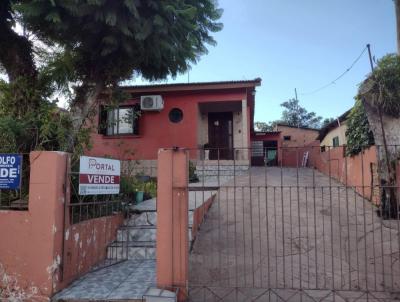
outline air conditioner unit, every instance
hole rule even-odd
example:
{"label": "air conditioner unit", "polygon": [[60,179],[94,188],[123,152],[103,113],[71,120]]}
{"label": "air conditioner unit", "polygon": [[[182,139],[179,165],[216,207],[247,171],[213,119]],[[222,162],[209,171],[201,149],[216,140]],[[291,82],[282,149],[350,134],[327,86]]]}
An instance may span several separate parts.
{"label": "air conditioner unit", "polygon": [[164,107],[164,102],[161,95],[149,95],[145,96],[141,96],[140,104],[141,108],[141,110],[146,111],[161,111]]}

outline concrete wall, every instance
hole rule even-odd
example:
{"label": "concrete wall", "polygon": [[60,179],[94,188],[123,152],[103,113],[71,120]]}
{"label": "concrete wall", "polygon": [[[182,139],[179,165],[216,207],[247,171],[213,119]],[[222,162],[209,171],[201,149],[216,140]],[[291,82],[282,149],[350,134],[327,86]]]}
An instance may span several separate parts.
{"label": "concrete wall", "polygon": [[[63,288],[76,276],[88,270],[90,266],[104,258],[106,245],[115,238],[116,229],[122,222],[122,215],[95,219],[70,226],[68,223],[69,219],[64,210],[69,197],[69,182],[67,178],[68,154],[59,152],[31,152],[30,157],[30,169],[29,202],[27,211],[0,211],[0,289],[0,300],[21,301],[48,301],[53,294]],[[64,233],[64,218],[67,222]],[[66,240],[64,245],[64,235]]]}
{"label": "concrete wall", "polygon": [[314,165],[319,171],[329,176],[350,187],[355,187],[356,192],[367,199],[375,203],[379,203],[379,193],[372,186],[380,186],[376,168],[377,162],[377,150],[375,146],[373,146],[356,156],[346,157],[344,147],[340,147],[332,148],[325,152],[314,152]]}
{"label": "concrete wall", "polygon": [[[317,130],[302,128],[290,127],[281,125],[277,125],[276,127],[276,131],[280,131],[281,133],[282,143],[282,147],[301,147],[306,146],[316,140],[319,134]],[[284,136],[291,136],[291,140],[287,141],[284,140]]]}
{"label": "concrete wall", "polygon": [[[0,236],[1,240],[0,257],[0,286],[7,289],[1,293],[4,300],[8,299],[12,301],[12,297],[17,301],[46,301],[54,292],[60,279],[60,268],[62,252],[63,230],[63,220],[65,196],[64,188],[66,175],[67,154],[56,152],[31,152],[30,157],[31,170],[30,172],[29,205],[28,211],[0,211]],[[11,294],[11,298],[6,295]]]}
{"label": "concrete wall", "polygon": [[331,177],[336,180],[349,187],[354,187],[357,193],[369,200],[377,204],[379,203],[379,179],[377,169],[378,162],[377,159],[377,148],[373,146],[358,155],[350,157],[345,155],[345,147],[343,146],[328,149],[322,153],[319,141],[315,141],[306,146],[293,149],[283,150],[283,156],[287,156],[283,160],[283,166],[290,167],[301,167],[303,156],[306,151],[309,155],[307,166],[314,168],[326,175]]}
{"label": "concrete wall", "polygon": [[333,138],[337,136],[338,138],[339,136],[339,145],[346,145],[347,141],[346,137],[346,133],[347,127],[346,122],[342,122],[341,126],[331,130],[332,131],[329,131],[321,142],[320,146],[333,146]]}
{"label": "concrete wall", "polygon": [[196,208],[193,212],[193,221],[191,230],[192,236],[192,240],[195,240],[196,237],[201,225],[204,221],[205,220],[205,216],[208,212],[211,206],[215,199],[215,195],[213,195],[200,206]]}
{"label": "concrete wall", "polygon": [[65,230],[65,236],[63,270],[62,281],[57,286],[55,290],[58,291],[65,287],[74,280],[86,273],[95,265],[103,261],[106,257],[107,246],[116,239],[117,231],[119,227],[123,224],[123,214],[117,214],[115,215],[88,220],[75,224],[67,226]]}

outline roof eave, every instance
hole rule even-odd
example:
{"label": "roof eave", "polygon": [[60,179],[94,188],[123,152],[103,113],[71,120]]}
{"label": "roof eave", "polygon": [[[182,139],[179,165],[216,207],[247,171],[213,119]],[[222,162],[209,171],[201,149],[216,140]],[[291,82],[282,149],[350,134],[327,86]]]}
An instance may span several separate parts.
{"label": "roof eave", "polygon": [[257,87],[261,85],[261,79],[257,77],[257,79],[249,81],[215,82],[193,83],[166,84],[131,86],[124,86],[120,87],[126,92],[131,93],[146,93],[163,92],[186,91],[216,90],[227,89],[241,89],[252,88]]}

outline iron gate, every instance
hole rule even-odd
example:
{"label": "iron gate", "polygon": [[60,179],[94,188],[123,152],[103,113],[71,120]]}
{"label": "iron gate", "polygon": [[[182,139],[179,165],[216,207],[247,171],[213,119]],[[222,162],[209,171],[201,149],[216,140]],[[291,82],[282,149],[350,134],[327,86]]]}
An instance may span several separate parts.
{"label": "iron gate", "polygon": [[[251,167],[249,163],[252,152],[246,149],[234,150],[234,160],[206,160],[202,150],[190,151],[192,156],[203,159],[194,161],[198,182],[190,184],[192,211],[191,216],[203,218],[192,220],[192,242],[189,259],[189,301],[395,301],[400,299],[400,227],[398,198],[391,201],[396,207],[386,207],[385,195],[389,191],[399,196],[397,183],[388,184],[382,181],[382,167],[376,157],[378,147],[373,147],[354,157],[346,157],[342,147],[322,150],[318,147],[278,149],[276,166]],[[207,199],[206,194],[215,194],[211,207],[202,206]]]}

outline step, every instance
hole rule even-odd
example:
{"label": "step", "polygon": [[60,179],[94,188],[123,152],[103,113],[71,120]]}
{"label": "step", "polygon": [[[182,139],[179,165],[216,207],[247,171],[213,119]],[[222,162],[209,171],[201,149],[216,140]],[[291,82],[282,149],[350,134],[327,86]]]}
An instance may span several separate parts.
{"label": "step", "polygon": [[[139,227],[144,226],[152,226],[156,227],[157,223],[157,212],[155,211],[146,211],[148,212],[143,212],[140,214],[136,214],[134,215],[129,219],[125,222],[125,227],[128,226],[135,226]],[[193,211],[191,210],[189,211],[188,212],[188,219],[189,227],[191,227],[193,223]]]}
{"label": "step", "polygon": [[125,226],[156,226],[157,214],[155,211],[146,211],[148,212],[143,212],[140,214],[136,214],[132,216],[125,222]]}
{"label": "step", "polygon": [[[156,237],[157,229],[153,226],[126,226],[121,228],[117,231],[117,242],[137,242],[138,244],[141,242],[156,242],[157,238]],[[193,240],[192,239],[192,228],[193,227],[189,226],[188,231],[189,241]]]}
{"label": "step", "polygon": [[174,291],[167,290],[154,287],[149,287],[143,296],[144,301],[149,302],[173,302],[177,301],[178,294],[178,290]]}
{"label": "step", "polygon": [[156,242],[146,242],[114,242],[108,246],[107,251],[107,259],[119,259],[140,260],[152,260],[156,259]]}
{"label": "step", "polygon": [[156,240],[156,230],[157,232],[156,226],[149,225],[145,225],[141,226],[125,226],[117,230],[117,241],[122,242],[127,242],[132,241],[141,242],[145,241],[146,242],[155,242]]}

